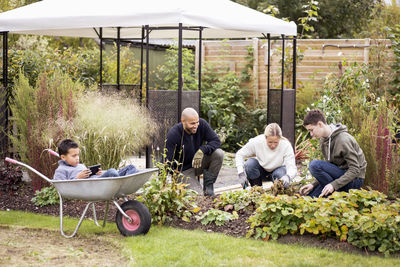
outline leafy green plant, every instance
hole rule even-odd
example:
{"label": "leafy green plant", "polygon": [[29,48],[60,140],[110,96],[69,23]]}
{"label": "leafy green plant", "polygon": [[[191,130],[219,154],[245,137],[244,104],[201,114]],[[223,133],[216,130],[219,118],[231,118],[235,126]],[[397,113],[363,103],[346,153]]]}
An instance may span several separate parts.
{"label": "leafy green plant", "polygon": [[258,207],[253,215],[247,220],[251,223],[251,227],[246,236],[249,237],[254,235],[255,239],[260,238],[268,240],[271,236],[272,239],[277,239],[279,235],[284,235],[289,233],[293,234],[297,232],[301,223],[303,222],[303,211],[298,207],[297,198],[291,197],[284,195],[275,196],[264,194],[261,199]]}
{"label": "leafy green plant", "polygon": [[246,236],[265,239],[277,239],[281,235],[298,233],[302,234],[306,232],[324,237],[331,236],[350,243],[358,247],[387,254],[400,250],[400,236],[399,232],[400,224],[399,201],[389,202],[386,195],[377,191],[355,190],[348,192],[336,192],[327,198],[317,198],[294,196],[282,196],[263,195],[255,212],[248,220],[252,225]]}
{"label": "leafy green plant", "polygon": [[217,226],[221,226],[225,224],[226,222],[237,219],[238,215],[236,211],[233,211],[232,214],[228,212],[216,209],[209,209],[208,211],[204,213],[197,216],[196,215],[196,219],[202,223],[204,225],[206,225],[214,222]]}
{"label": "leafy green plant", "polygon": [[[140,84],[140,62],[135,58],[135,54],[129,46],[124,46],[120,48],[120,84]],[[117,53],[116,44],[114,44],[112,48],[104,51],[103,72],[103,82],[106,83],[117,84]]]}
{"label": "leafy green plant", "polygon": [[186,188],[188,184],[181,183],[181,174],[173,171],[169,162],[155,162],[154,165],[159,169],[158,174],[148,181],[141,190],[137,200],[143,202],[148,208],[152,216],[153,223],[157,223],[159,225],[163,225],[166,221],[170,220],[172,216],[176,216],[185,221],[190,222],[190,218],[194,212],[195,214],[201,209],[195,206],[195,198],[197,194],[195,191]]}
{"label": "leafy green plant", "polygon": [[315,30],[311,23],[316,22],[317,22],[319,5],[318,7],[319,2],[314,0],[309,0],[306,5],[303,5],[303,9],[306,16],[302,17],[301,17],[297,20],[301,23],[298,25],[302,27],[302,30],[300,34],[300,38],[310,38],[311,36],[305,33],[308,32],[313,33]]}
{"label": "leafy green plant", "polygon": [[[165,65],[158,66],[155,74],[156,78],[156,88],[162,90],[178,90],[178,46],[173,46],[166,50],[166,60]],[[191,91],[198,90],[198,83],[196,75],[195,77],[194,64],[194,55],[192,50],[183,47],[182,52],[182,68],[183,90],[189,90]]]}
{"label": "leafy green plant", "polygon": [[224,192],[220,195],[214,200],[216,208],[222,208],[226,209],[227,205],[231,205],[235,211],[239,211],[244,209],[251,210],[255,208],[258,202],[261,195],[266,192],[262,188],[258,187],[253,187],[247,190],[240,190],[236,191]]}
{"label": "leafy green plant", "polygon": [[48,186],[50,187],[43,187],[40,191],[36,191],[35,194],[35,198],[34,196],[31,200],[36,206],[43,207],[43,206],[59,204],[59,198],[58,193],[56,188],[52,186]]}

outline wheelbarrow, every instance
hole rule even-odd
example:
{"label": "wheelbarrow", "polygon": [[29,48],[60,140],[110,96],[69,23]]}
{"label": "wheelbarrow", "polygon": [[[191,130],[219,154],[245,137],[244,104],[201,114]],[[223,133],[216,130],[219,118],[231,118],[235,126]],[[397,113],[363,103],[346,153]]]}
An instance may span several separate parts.
{"label": "wheelbarrow", "polygon": [[[94,202],[107,201],[103,224],[103,228],[106,224],[106,220],[108,212],[109,202],[112,201],[118,210],[115,219],[117,227],[121,234],[125,236],[131,236],[145,234],[149,231],[151,224],[151,215],[147,207],[141,202],[134,200],[129,200],[127,196],[135,192],[140,189],[158,169],[154,168],[145,169],[133,174],[119,177],[111,177],[86,179],[66,180],[54,180],[50,179],[32,167],[22,162],[6,157],[7,162],[25,167],[39,176],[55,187],[58,193],[60,201],[60,230],[63,237],[70,238],[75,236],[90,206],[93,208],[93,220],[96,225],[100,226],[97,220],[96,212]],[[63,228],[63,199],[83,200],[88,202],[73,233],[70,235],[65,234]],[[116,201],[121,198],[125,201],[121,206]],[[57,157],[59,155],[53,151],[48,151]]]}

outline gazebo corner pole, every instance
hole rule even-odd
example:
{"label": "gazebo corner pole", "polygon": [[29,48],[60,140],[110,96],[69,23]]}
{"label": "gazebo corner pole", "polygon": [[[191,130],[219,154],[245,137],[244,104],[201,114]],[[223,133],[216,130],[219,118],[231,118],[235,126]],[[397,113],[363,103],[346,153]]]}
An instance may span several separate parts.
{"label": "gazebo corner pole", "polygon": [[[149,108],[149,33],[150,33],[149,29],[149,25],[145,25],[146,37],[146,97],[146,107]],[[150,168],[151,164],[150,157],[150,147],[148,146],[146,146],[146,168]]]}
{"label": "gazebo corner pole", "polygon": [[102,65],[103,61],[103,29],[101,26],[99,32],[100,32],[99,36],[100,40],[100,61],[99,65],[100,77],[100,88],[102,88],[103,84],[103,63]]}
{"label": "gazebo corner pole", "polygon": [[6,92],[8,97],[8,32],[2,32],[3,38],[3,86]]}
{"label": "gazebo corner pole", "polygon": [[182,70],[182,44],[183,34],[182,27],[182,23],[179,23],[179,28],[178,47],[178,102],[177,119],[178,123],[180,122],[180,118],[182,110],[182,91],[183,87]]}
{"label": "gazebo corner pole", "polygon": [[267,85],[267,123],[268,125],[271,121],[270,120],[271,116],[270,112],[271,112],[270,104],[271,106],[270,97],[271,97],[270,90],[270,73],[271,69],[270,66],[271,48],[271,37],[270,33],[267,34],[268,42],[268,51],[267,58],[268,62]]}
{"label": "gazebo corner pole", "polygon": [[199,113],[201,109],[201,87],[202,63],[202,33],[203,27],[200,27],[199,34],[199,43],[198,64],[199,64],[198,69],[198,81],[199,99]]}
{"label": "gazebo corner pole", "polygon": [[283,113],[284,89],[284,74],[285,48],[285,36],[286,35],[282,34],[282,62],[281,79],[281,95],[280,112],[280,126],[282,129],[283,121]]}
{"label": "gazebo corner pole", "polygon": [[141,46],[140,63],[140,89],[139,96],[141,105],[143,102],[143,67],[143,57],[144,41],[145,31],[144,26],[142,26],[141,39]]}
{"label": "gazebo corner pole", "polygon": [[[294,99],[294,116],[296,119],[296,92],[297,88],[296,75],[296,69],[297,51],[297,37],[295,36],[293,36],[293,81]],[[295,122],[293,125],[293,133],[295,133]]]}
{"label": "gazebo corner pole", "polygon": [[120,33],[121,27],[117,27],[117,88],[119,91],[120,87],[120,40]]}
{"label": "gazebo corner pole", "polygon": [[[5,120],[4,124],[6,132],[8,130],[9,122],[9,98],[11,94],[8,89],[8,32],[4,32],[2,33],[3,37],[3,74],[2,72],[3,78],[3,88],[6,98],[5,96],[4,103],[4,114]],[[4,149],[3,153],[7,153],[8,151],[8,139],[9,141],[7,134],[5,134],[4,137],[4,141],[2,149]]]}

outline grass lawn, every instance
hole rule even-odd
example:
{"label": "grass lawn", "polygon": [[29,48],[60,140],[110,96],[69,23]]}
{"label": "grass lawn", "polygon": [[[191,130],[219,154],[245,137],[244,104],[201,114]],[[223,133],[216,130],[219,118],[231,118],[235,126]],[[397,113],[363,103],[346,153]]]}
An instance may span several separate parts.
{"label": "grass lawn", "polygon": [[[76,238],[84,239],[99,238],[104,238],[115,244],[119,244],[123,248],[121,253],[130,260],[130,266],[400,266],[400,259],[396,258],[358,255],[335,251],[291,245],[280,244],[274,241],[265,242],[257,240],[232,237],[214,233],[206,233],[202,231],[190,231],[165,227],[152,226],[148,234],[144,236],[132,237],[124,237],[120,235],[114,223],[109,223],[105,228],[97,227],[90,221],[84,220]],[[30,228],[39,228],[59,231],[59,218],[55,217],[15,211],[0,211],[0,225],[19,226]],[[69,234],[73,230],[78,220],[65,218],[64,230]],[[67,242],[69,241],[59,234],[59,238]]]}

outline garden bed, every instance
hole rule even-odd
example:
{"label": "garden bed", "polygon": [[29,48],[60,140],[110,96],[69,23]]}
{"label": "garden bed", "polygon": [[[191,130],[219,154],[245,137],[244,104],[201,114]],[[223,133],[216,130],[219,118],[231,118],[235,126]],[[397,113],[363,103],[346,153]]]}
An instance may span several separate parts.
{"label": "garden bed", "polygon": [[[190,230],[200,229],[206,232],[216,232],[240,238],[244,238],[249,230],[251,225],[247,221],[252,212],[248,210],[242,210],[238,212],[238,219],[226,222],[223,226],[218,226],[213,223],[205,225],[198,221],[192,216],[191,221],[187,223],[174,215],[171,220],[164,225]],[[26,184],[16,192],[9,194],[2,192],[0,194],[0,210],[18,210],[55,216],[59,216],[59,205],[50,205],[42,207],[35,206],[31,201],[34,196],[33,190],[29,184]],[[382,255],[381,253],[375,252],[370,252],[366,250],[360,249],[346,242],[341,242],[334,238],[317,236],[309,234],[299,235],[292,235],[288,234],[280,237],[277,241],[281,243],[290,244],[295,244],[345,251],[359,254],[372,255]],[[87,202],[81,201],[72,200],[64,202],[64,215],[78,218]],[[214,198],[198,196],[196,202],[201,211],[204,212],[214,207]],[[98,218],[103,219],[106,202],[97,202],[96,207]],[[110,205],[108,217],[108,221],[114,221],[116,212],[115,205]],[[87,216],[91,217],[93,213],[89,212]],[[397,253],[391,256],[400,256],[400,254]]]}

